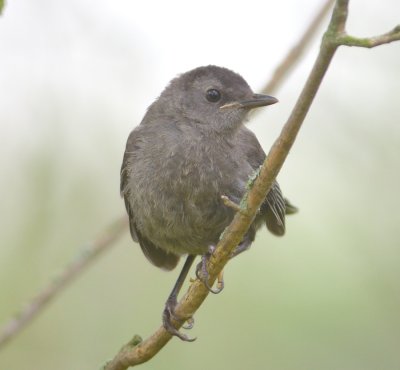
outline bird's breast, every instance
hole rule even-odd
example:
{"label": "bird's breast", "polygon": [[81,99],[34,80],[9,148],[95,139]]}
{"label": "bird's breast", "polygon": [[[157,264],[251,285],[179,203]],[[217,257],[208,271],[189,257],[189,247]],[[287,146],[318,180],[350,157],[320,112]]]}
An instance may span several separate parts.
{"label": "bird's breast", "polygon": [[[220,235],[233,218],[233,211],[222,203],[221,196],[226,195],[234,201],[239,202],[245,190],[245,185],[252,169],[233,154],[229,145],[219,143],[182,140],[180,143],[154,148],[140,161],[133,163],[131,183],[137,189],[130,192],[132,208],[137,210],[138,226],[141,232],[156,244],[167,250],[178,254],[189,253],[201,254],[206,252],[209,245],[217,243]],[[146,164],[152,163],[153,171],[144,179],[140,174],[149,171],[139,170]]]}

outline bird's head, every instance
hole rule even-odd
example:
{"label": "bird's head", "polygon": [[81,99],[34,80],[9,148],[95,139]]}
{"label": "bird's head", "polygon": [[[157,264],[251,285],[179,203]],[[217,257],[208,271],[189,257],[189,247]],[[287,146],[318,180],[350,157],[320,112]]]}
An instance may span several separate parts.
{"label": "bird's head", "polygon": [[181,116],[183,121],[189,124],[194,124],[212,132],[234,132],[243,122],[248,112],[252,109],[277,103],[277,99],[267,95],[255,94],[244,79],[238,74],[225,68],[209,65],[211,66],[200,67],[185,73],[172,80],[171,82],[163,92],[158,101],[164,105],[164,110],[170,113]]}

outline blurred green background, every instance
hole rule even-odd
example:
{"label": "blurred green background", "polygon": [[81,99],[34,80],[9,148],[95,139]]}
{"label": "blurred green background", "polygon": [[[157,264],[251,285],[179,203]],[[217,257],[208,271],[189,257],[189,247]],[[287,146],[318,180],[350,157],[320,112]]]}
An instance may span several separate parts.
{"label": "blurred green background", "polygon": [[[133,2],[22,0],[8,1],[0,21],[0,141],[1,195],[0,272],[0,327],[39,290],[58,275],[95,235],[125,211],[119,195],[119,170],[127,136],[168,81],[177,74],[206,63],[224,65],[242,74],[256,91],[264,85],[277,63],[300,35],[321,1],[248,1],[237,6],[230,2]],[[250,251],[231,262],[225,271],[226,287],[222,295],[210,296],[195,316],[196,324],[190,335],[199,337],[194,344],[183,343],[175,339],[142,369],[210,369],[339,370],[400,369],[400,243],[399,239],[400,139],[400,43],[371,50],[343,48],[338,51],[295,145],[278,179],[285,194],[301,211],[287,221],[287,235],[279,240],[263,230]],[[0,350],[0,369],[97,369],[136,333],[146,337],[159,326],[163,304],[179,272],[165,273],[149,264],[136,244],[126,235],[55,300],[28,328]],[[319,48],[317,39],[302,62],[276,95],[281,102],[254,117],[249,125],[267,151],[289,114]],[[353,34],[365,36],[386,32],[399,22],[400,6],[397,0],[385,1],[352,1],[348,29]]]}

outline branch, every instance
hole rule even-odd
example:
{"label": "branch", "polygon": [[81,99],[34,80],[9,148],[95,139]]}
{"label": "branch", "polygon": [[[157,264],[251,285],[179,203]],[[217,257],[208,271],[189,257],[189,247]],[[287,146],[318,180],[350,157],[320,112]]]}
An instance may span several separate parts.
{"label": "branch", "polygon": [[[224,232],[214,252],[207,265],[210,276],[210,285],[215,282],[218,273],[222,271],[235,247],[239,244],[252,222],[258,210],[285,160],[316,94],[324,76],[339,45],[337,37],[344,32],[348,9],[348,0],[337,0],[328,29],[323,38],[319,54],[298,100],[288,120],[284,126],[280,135],[272,147],[254,182],[250,184],[250,189],[242,201],[241,211],[236,213],[233,221]],[[104,370],[125,370],[130,366],[134,366],[150,359],[171,339],[171,335],[161,326],[151,337],[137,344],[132,344],[132,341],[122,348],[115,358],[104,366]],[[180,317],[191,317],[200,306],[207,296],[208,292],[203,283],[196,279],[176,307],[176,314]],[[181,326],[183,322],[176,322],[177,329]]]}
{"label": "branch", "polygon": [[240,205],[239,205],[234,202],[228,197],[224,195],[222,195],[221,198],[223,202],[227,207],[231,208],[236,212],[240,212],[241,210]]}
{"label": "branch", "polygon": [[336,42],[341,45],[350,46],[362,47],[367,48],[371,48],[385,44],[391,43],[391,42],[400,40],[400,24],[392,30],[386,33],[381,35],[368,38],[357,38],[344,33],[344,34],[338,36]]}
{"label": "branch", "polygon": [[70,283],[91,263],[104,251],[111,245],[121,236],[123,231],[127,228],[127,216],[117,220],[97,238],[82,250],[79,256],[66,267],[65,270],[44,289],[39,292],[20,312],[5,325],[0,333],[0,348],[19,332],[39,314],[55,297],[62,290]]}
{"label": "branch", "polygon": [[[0,332],[0,349],[8,341],[15,336],[47,306],[67,285],[66,283],[57,285],[51,284],[45,288],[14,317],[11,321],[4,326]],[[275,73],[264,90],[268,89],[269,93],[276,90],[290,71],[299,60],[302,53],[310,42],[312,37],[316,32],[319,24],[329,8],[333,0],[327,0],[324,6],[312,22],[291,52],[283,59],[277,68]],[[61,275],[60,280],[66,279],[69,282],[77,277],[88,266],[90,261],[97,257],[111,247],[121,234],[125,231],[126,227],[114,230],[108,241],[104,243],[101,248],[88,248],[83,255],[82,253],[77,260],[66,268]],[[77,269],[73,268],[75,262],[78,260],[81,266]],[[90,244],[97,245],[97,239]],[[137,336],[133,342],[137,343]],[[107,236],[107,231],[104,231],[104,235]],[[123,221],[115,221],[116,224]],[[232,208],[236,206],[231,204]]]}

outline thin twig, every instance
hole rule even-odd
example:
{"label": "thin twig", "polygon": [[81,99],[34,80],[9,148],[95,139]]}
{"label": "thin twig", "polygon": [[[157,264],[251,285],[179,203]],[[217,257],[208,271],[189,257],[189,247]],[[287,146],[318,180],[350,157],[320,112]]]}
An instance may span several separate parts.
{"label": "thin twig", "polygon": [[[301,37],[299,41],[288,55],[281,62],[272,78],[266,87],[270,93],[276,90],[281,84],[289,72],[299,60],[302,53],[310,42],[313,35],[317,32],[318,26],[329,8],[333,0],[328,0]],[[35,318],[40,311],[47,307],[48,303],[54,299],[57,294],[61,293],[67,284],[59,284],[51,290],[51,294],[49,299],[37,299],[37,297],[45,296],[49,288],[47,287],[40,292],[36,297],[23,308],[19,314],[3,327],[0,333],[0,348],[13,337],[19,333],[31,320]],[[114,237],[109,239],[108,243],[105,243],[99,251],[94,248],[86,251],[85,254],[79,257],[82,267],[78,269],[71,269],[69,265],[64,272],[60,275],[69,281],[74,279],[82,272],[92,259],[112,246],[115,241],[126,228],[115,231]],[[31,310],[31,306],[36,308],[31,315],[27,313]],[[96,240],[91,244],[96,245]]]}
{"label": "thin twig", "polygon": [[127,227],[127,216],[117,220],[104,231],[99,237],[95,239],[80,252],[79,256],[66,267],[59,276],[52,281],[46,288],[42,290],[13,318],[4,326],[0,334],[0,347],[2,346],[25,327],[29,323],[51,302],[60,291],[61,291],[70,283],[91,263],[104,251],[110,247],[122,234]]}
{"label": "thin twig", "polygon": [[344,33],[337,38],[337,43],[341,45],[357,47],[371,48],[396,41],[400,41],[400,24],[391,31],[381,35],[368,38],[358,38]]}
{"label": "thin twig", "polygon": [[224,195],[222,195],[221,198],[224,204],[228,207],[232,209],[236,212],[240,212],[241,210],[240,206],[234,202],[228,197]]}
{"label": "thin twig", "polygon": [[[280,135],[271,149],[253,185],[245,197],[246,212],[237,212],[233,221],[225,231],[212,256],[207,264],[207,269],[210,276],[210,285],[214,282],[219,272],[223,269],[236,245],[240,242],[248,229],[274,180],[285,160],[316,94],[333,57],[339,45],[336,41],[337,35],[344,32],[348,9],[348,0],[337,0],[331,20],[322,42],[319,54],[300,96]],[[123,370],[149,360],[171,339],[171,335],[161,326],[153,335],[146,340],[135,345],[129,344],[118,353],[115,358],[104,366],[104,370]],[[208,291],[202,282],[197,279],[190,286],[188,290],[176,307],[176,314],[180,317],[191,317],[208,295]],[[177,327],[181,326],[183,322],[176,322]]]}

